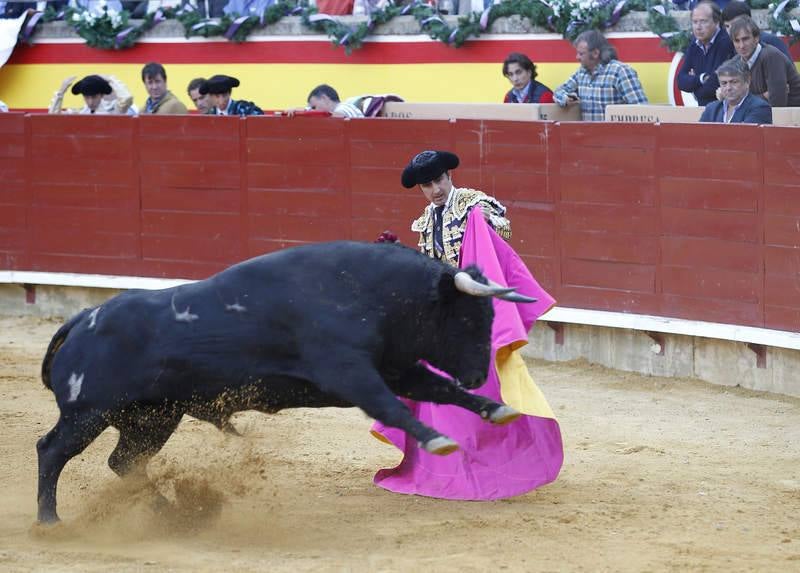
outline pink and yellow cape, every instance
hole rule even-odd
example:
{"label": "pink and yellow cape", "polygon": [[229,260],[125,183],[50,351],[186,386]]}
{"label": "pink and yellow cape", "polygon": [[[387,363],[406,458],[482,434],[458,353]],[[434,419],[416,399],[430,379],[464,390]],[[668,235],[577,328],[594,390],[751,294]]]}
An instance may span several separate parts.
{"label": "pink and yellow cape", "polygon": [[473,209],[469,217],[460,256],[461,267],[476,263],[486,277],[500,284],[516,287],[518,292],[538,299],[537,303],[519,304],[494,299],[495,316],[492,331],[493,356],[487,381],[476,393],[510,405],[525,415],[505,426],[494,426],[460,407],[404,400],[418,419],[456,441],[460,446],[459,450],[447,456],[432,455],[424,451],[402,431],[375,423],[371,431],[377,438],[394,445],[405,454],[397,468],[379,470],[373,479],[377,485],[392,492],[461,500],[492,500],[523,494],[556,479],[563,462],[563,449],[559,426],[545,398],[530,376],[519,349],[527,343],[528,333],[536,320],[556,302],[537,282],[515,251],[488,226],[479,209]]}

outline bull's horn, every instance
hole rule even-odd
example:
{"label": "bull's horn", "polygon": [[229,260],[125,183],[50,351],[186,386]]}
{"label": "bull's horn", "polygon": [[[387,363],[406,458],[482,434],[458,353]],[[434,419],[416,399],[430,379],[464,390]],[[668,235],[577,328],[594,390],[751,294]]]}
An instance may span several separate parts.
{"label": "bull's horn", "polygon": [[[513,291],[507,294],[497,295],[495,296],[502,300],[519,303],[533,303],[538,301],[538,299],[526,296],[515,292],[515,288],[511,290]],[[503,290],[508,289],[490,279],[487,279],[489,286]]]}

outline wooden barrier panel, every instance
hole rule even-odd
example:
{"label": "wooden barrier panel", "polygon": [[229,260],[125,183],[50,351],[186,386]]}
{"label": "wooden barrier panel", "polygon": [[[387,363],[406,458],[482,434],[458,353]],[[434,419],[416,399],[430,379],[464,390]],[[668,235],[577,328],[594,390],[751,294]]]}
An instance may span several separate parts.
{"label": "wooden barrier panel", "polygon": [[580,106],[574,105],[562,108],[556,104],[513,104],[491,103],[435,103],[387,102],[380,114],[384,117],[398,119],[465,119],[519,121],[581,121]]}
{"label": "wooden barrier panel", "polygon": [[383,230],[395,231],[404,243],[415,247],[417,238],[408,227],[427,205],[419,189],[405,190],[399,175],[412,156],[424,149],[451,149],[461,157],[461,166],[451,173],[456,186],[479,188],[507,205],[513,228],[512,244],[561,306],[648,314],[795,331],[800,329],[800,225],[800,130],[771,126],[522,122],[479,120],[431,120],[180,116],[128,118],[2,114],[0,122],[0,265],[3,269],[200,279],[244,258],[297,244],[336,239],[373,240]]}
{"label": "wooden barrier panel", "polygon": [[691,107],[656,105],[622,104],[616,104],[605,107],[605,121],[610,122],[643,123],[694,123],[698,122],[704,110],[704,107]]}
{"label": "wooden barrier panel", "polygon": [[30,263],[27,257],[28,243],[28,208],[29,200],[26,188],[27,175],[26,166],[28,147],[26,140],[26,124],[25,115],[21,113],[0,113],[0,183],[0,246],[0,268],[28,268]]}

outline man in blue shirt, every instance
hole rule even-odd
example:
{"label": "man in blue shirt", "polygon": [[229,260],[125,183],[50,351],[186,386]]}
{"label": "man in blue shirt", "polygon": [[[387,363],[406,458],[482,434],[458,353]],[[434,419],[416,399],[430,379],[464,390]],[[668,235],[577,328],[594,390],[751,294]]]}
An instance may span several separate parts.
{"label": "man in blue shirt", "polygon": [[678,74],[678,87],[685,92],[692,92],[701,107],[716,100],[716,91],[719,86],[715,71],[721,64],[732,57],[735,53],[733,45],[726,31],[721,28],[721,12],[717,4],[708,0],[703,0],[691,12],[692,31],[695,39],[688,47],[685,56],[684,61]]}
{"label": "man in blue shirt", "polygon": [[701,122],[772,124],[772,109],[764,99],[749,93],[750,79],[750,69],[746,61],[739,55],[722,64],[716,71],[719,81],[722,100],[713,102],[707,105],[700,119]]}

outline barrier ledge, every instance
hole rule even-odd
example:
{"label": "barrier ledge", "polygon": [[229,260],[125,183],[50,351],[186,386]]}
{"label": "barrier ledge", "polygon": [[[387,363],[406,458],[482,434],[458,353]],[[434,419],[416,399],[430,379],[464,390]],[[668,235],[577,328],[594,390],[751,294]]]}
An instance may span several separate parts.
{"label": "barrier ledge", "polygon": [[190,279],[170,279],[149,277],[100,275],[92,274],[62,273],[30,271],[0,271],[0,283],[62,286],[96,288],[157,290],[194,282]]}
{"label": "barrier ledge", "polygon": [[[800,351],[800,333],[728,324],[708,322],[666,317],[563,307],[554,307],[539,318],[540,322],[554,322],[664,333],[704,338],[718,339]],[[173,279],[146,277],[27,271],[0,271],[0,283],[11,284],[25,284],[92,288],[156,290],[196,282],[189,279]]]}

